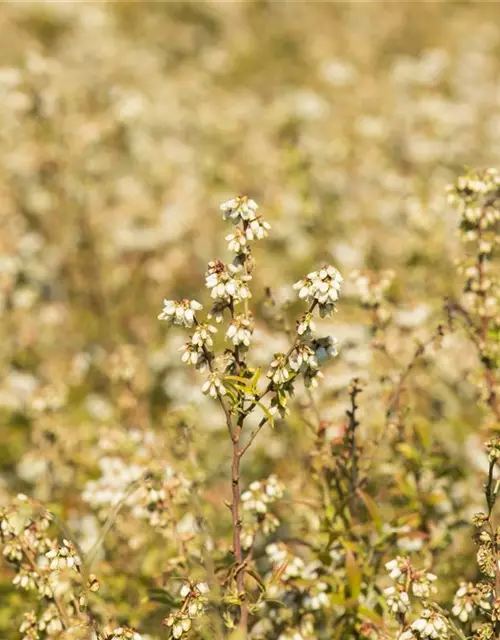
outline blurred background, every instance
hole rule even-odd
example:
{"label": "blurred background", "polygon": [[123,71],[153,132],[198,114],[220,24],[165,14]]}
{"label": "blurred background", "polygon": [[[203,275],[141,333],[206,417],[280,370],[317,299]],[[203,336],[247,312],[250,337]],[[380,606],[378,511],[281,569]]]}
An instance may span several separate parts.
{"label": "blurred background", "polygon": [[[446,202],[445,188],[468,166],[498,166],[500,155],[500,4],[472,2],[245,2],[4,2],[0,7],[0,419],[3,423],[0,450],[0,496],[22,490],[46,502],[66,519],[76,518],[79,534],[95,539],[98,527],[89,513],[83,521],[81,494],[90,478],[96,478],[103,434],[128,428],[165,432],[167,455],[192,462],[186,452],[195,442],[197,473],[211,475],[215,503],[223,490],[225,449],[203,451],[203,443],[225,438],[219,413],[200,392],[200,375],[181,366],[178,348],[185,340],[156,320],[164,298],[194,297],[206,302],[203,273],[210,258],[229,259],[224,238],[229,231],[218,210],[220,202],[240,193],[256,199],[273,232],[256,249],[254,304],[266,316],[266,286],[279,306],[292,296],[290,284],[325,261],[334,264],[347,278],[354,270],[395,273],[387,298],[396,309],[398,331],[417,331],[440,314],[444,297],[462,290],[453,266],[460,253],[456,214]],[[377,382],[371,389],[375,403],[387,372],[368,348],[372,335],[347,287],[345,301],[330,328],[344,350],[325,381],[325,416],[334,422],[344,411],[346,382],[359,372]],[[460,445],[474,429],[469,388],[460,386],[469,353],[455,342],[448,347],[448,368],[431,384],[422,373],[416,401],[432,407],[434,419]],[[279,468],[282,455],[296,453],[304,443],[291,431],[287,439],[270,437],[248,476]],[[256,327],[256,358],[264,363],[282,344],[265,322]],[[6,629],[20,599],[6,580],[9,606],[0,618],[0,629]],[[136,589],[122,599],[130,604],[142,591],[116,579],[115,590]],[[126,366],[134,369],[133,383],[112,386]],[[401,341],[403,356],[414,348]]]}

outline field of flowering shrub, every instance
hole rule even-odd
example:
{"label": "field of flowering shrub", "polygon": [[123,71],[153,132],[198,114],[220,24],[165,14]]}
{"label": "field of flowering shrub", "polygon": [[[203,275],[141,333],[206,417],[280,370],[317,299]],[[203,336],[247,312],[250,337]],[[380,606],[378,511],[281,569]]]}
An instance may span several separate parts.
{"label": "field of flowering shrub", "polygon": [[0,638],[10,640],[491,640],[500,638],[500,407],[500,172],[500,29],[500,4],[472,2],[320,2],[264,1],[102,2],[4,2],[0,8],[0,576]]}

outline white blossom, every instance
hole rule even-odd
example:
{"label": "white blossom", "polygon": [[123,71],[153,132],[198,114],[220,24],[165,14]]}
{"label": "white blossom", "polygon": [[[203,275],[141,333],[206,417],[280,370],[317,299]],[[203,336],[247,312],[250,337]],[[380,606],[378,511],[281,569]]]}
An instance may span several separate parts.
{"label": "white blossom", "polygon": [[304,279],[300,280],[294,284],[294,289],[299,291],[299,298],[309,302],[316,301],[319,307],[321,317],[329,316],[335,309],[335,304],[339,298],[340,290],[343,279],[338,270],[334,267],[330,265],[324,267],[319,271],[315,271],[308,274]]}
{"label": "white blossom", "polygon": [[247,221],[255,218],[258,207],[257,203],[254,200],[250,199],[246,196],[238,196],[221,204],[220,209],[222,211],[224,220],[230,219],[235,225],[241,221]]}
{"label": "white blossom", "polygon": [[225,238],[228,243],[228,250],[237,254],[241,254],[245,249],[247,245],[247,236],[243,230],[242,231],[239,227],[235,229],[234,233],[228,234]]}
{"label": "white blossom", "polygon": [[171,324],[180,325],[190,329],[193,325],[195,320],[195,312],[199,311],[203,308],[201,304],[195,300],[184,299],[180,301],[168,300],[164,300],[164,306],[163,311],[159,314],[158,319],[166,320]]}
{"label": "white blossom", "polygon": [[227,393],[226,389],[223,384],[218,373],[211,373],[206,381],[202,387],[202,392],[209,395],[215,399],[219,395],[223,396]]}
{"label": "white blossom", "polygon": [[297,332],[299,336],[303,336],[303,335],[312,333],[316,331],[316,326],[314,322],[312,314],[306,311],[300,319],[297,324]]}
{"label": "white blossom", "polygon": [[239,269],[233,265],[227,266],[219,260],[209,262],[206,277],[206,284],[207,288],[211,289],[211,297],[218,300],[231,300],[237,303],[244,299],[250,298],[251,294],[246,282],[251,281],[251,276],[244,274],[237,277]]}
{"label": "white blossom", "polygon": [[414,621],[411,626],[411,630],[418,633],[418,638],[443,639],[448,637],[448,629],[446,620],[439,614],[428,609],[424,609],[421,614],[421,617]]}
{"label": "white blossom", "polygon": [[288,379],[290,375],[287,366],[287,360],[284,354],[275,354],[275,359],[271,362],[269,371],[267,373],[267,377],[271,378],[274,383],[278,385],[285,383]]}
{"label": "white blossom", "polygon": [[295,373],[302,369],[306,370],[308,368],[317,369],[319,365],[314,350],[308,345],[303,344],[298,346],[292,353],[289,358],[289,366]]}
{"label": "white blossom", "polygon": [[270,224],[263,220],[262,216],[257,216],[252,220],[248,222],[245,231],[246,238],[249,240],[262,239],[266,238],[271,227]]}
{"label": "white blossom", "polygon": [[200,348],[204,347],[205,348],[210,350],[213,346],[212,334],[216,334],[217,330],[214,326],[207,323],[200,323],[196,328],[191,340],[192,344]]}
{"label": "white blossom", "polygon": [[407,592],[402,590],[398,590],[392,586],[385,589],[384,593],[389,609],[393,615],[398,614],[403,614],[407,613],[410,609],[410,604],[409,597]]}
{"label": "white blossom", "polygon": [[243,345],[244,347],[248,347],[251,341],[253,329],[251,321],[241,315],[233,319],[226,332],[226,338],[231,341],[236,346]]}
{"label": "white blossom", "polygon": [[81,563],[79,556],[77,555],[71,542],[65,539],[64,539],[62,545],[56,549],[52,549],[45,554],[47,559],[50,561],[50,567],[52,570],[73,569],[71,568],[77,569]]}

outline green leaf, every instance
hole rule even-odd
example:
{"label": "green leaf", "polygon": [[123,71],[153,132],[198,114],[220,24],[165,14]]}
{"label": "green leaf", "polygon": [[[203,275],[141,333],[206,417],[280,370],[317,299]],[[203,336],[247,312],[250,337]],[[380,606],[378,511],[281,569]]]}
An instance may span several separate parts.
{"label": "green leaf", "polygon": [[418,461],[420,457],[417,451],[410,445],[406,443],[399,443],[396,448],[405,458],[409,460]]}
{"label": "green leaf", "polygon": [[266,588],[264,583],[261,577],[260,576],[255,570],[251,569],[247,569],[246,572],[249,575],[256,581],[260,589],[264,592],[266,591]]}
{"label": "green leaf", "polygon": [[175,607],[177,603],[176,599],[169,593],[162,589],[151,589],[148,591],[149,599],[152,601],[157,602],[168,605],[172,607]]}
{"label": "green leaf", "polygon": [[257,385],[261,375],[261,369],[257,368],[254,373],[251,380],[251,387],[254,393],[257,391]]}
{"label": "green leaf", "polygon": [[270,584],[277,583],[280,579],[288,564],[288,561],[284,561],[280,566],[276,568],[276,569],[272,575],[270,580]]}
{"label": "green leaf", "polygon": [[255,404],[263,411],[267,418],[269,422],[271,427],[274,428],[275,424],[274,419],[274,417],[266,406],[259,401],[255,401]]}
{"label": "green leaf", "polygon": [[238,385],[247,389],[250,387],[251,380],[247,378],[239,377],[241,376],[227,375],[229,376],[224,376],[223,380],[225,381],[229,381],[236,386],[238,386]]}
{"label": "green leaf", "polygon": [[383,618],[374,612],[370,610],[365,607],[361,606],[358,610],[360,615],[368,619],[376,625],[383,628],[384,624]]}
{"label": "green leaf", "polygon": [[356,561],[354,554],[350,550],[346,550],[346,564],[345,566],[348,583],[350,588],[351,596],[356,599],[358,598],[361,590],[361,571]]}
{"label": "green leaf", "polygon": [[377,532],[379,535],[382,531],[382,522],[377,505],[376,504],[372,497],[360,489],[358,489],[357,492],[364,504],[371,517],[375,524]]}

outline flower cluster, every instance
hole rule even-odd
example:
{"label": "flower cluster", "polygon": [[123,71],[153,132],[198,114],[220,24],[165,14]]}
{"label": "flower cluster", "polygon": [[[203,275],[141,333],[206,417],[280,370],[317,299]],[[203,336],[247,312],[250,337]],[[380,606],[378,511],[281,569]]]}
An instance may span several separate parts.
{"label": "flower cluster", "polygon": [[395,278],[396,273],[392,270],[387,270],[380,272],[361,271],[357,270],[351,274],[351,279],[354,285],[356,294],[364,308],[368,309],[372,313],[375,326],[383,326],[388,322],[391,317],[391,311],[387,302],[387,294]]}
{"label": "flower cluster", "polygon": [[409,558],[398,557],[386,563],[385,567],[389,573],[389,577],[399,585],[410,586],[414,595],[418,598],[428,598],[431,593],[435,593],[436,589],[433,583],[438,579],[434,574],[423,570],[418,570],[414,569]]}
{"label": "flower cluster", "polygon": [[40,601],[40,605],[37,610],[26,613],[19,629],[23,640],[37,640],[47,637],[54,637],[73,626],[84,629],[89,624],[87,591],[95,591],[100,587],[97,579],[91,573],[85,580],[81,570],[82,561],[72,541],[65,539],[61,542],[56,538],[50,536],[53,517],[41,507],[21,493],[14,502],[0,510],[0,541],[3,545],[3,555],[16,572],[12,581],[15,587],[34,592]]}
{"label": "flower cluster", "polygon": [[258,207],[256,202],[246,196],[237,196],[221,204],[219,209],[222,211],[224,220],[229,219],[233,224],[237,224],[241,222],[247,222],[255,218]]}
{"label": "flower cluster", "polygon": [[475,584],[462,582],[454,597],[453,602],[452,614],[463,623],[465,623],[475,618],[480,611],[490,611],[492,607],[491,603],[493,594],[491,585],[484,583]]}
{"label": "flower cluster", "polygon": [[81,564],[81,559],[77,554],[72,543],[64,538],[62,545],[61,545],[56,548],[53,548],[45,554],[46,557],[49,561],[50,569],[55,570],[53,571],[68,569],[73,569],[78,570]]}
{"label": "flower cluster", "polygon": [[212,372],[208,377],[208,378],[202,387],[202,392],[209,395],[215,399],[222,396],[226,395],[227,391],[220,376],[218,372]]}
{"label": "flower cluster", "polygon": [[208,585],[205,582],[195,583],[188,582],[181,587],[179,595],[183,600],[179,610],[170,614],[163,622],[164,626],[170,629],[172,637],[176,639],[180,638],[192,628],[193,620],[203,615],[207,601],[208,601],[207,595],[209,591]]}
{"label": "flower cluster", "polygon": [[[459,216],[448,210],[439,186],[459,164],[498,157],[500,149],[498,8],[481,3],[434,3],[422,12],[415,3],[373,3],[340,11],[326,3],[312,3],[306,12],[296,3],[179,3],[141,3],[124,10],[120,3],[3,3],[0,78],[2,117],[0,257],[0,412],[1,638],[36,640],[153,640],[179,634],[185,640],[229,637],[252,640],[395,640],[400,636],[479,640],[500,639],[500,537],[498,525],[500,403],[499,176],[494,170],[468,172],[452,189]],[[248,196],[233,197],[210,216],[200,210],[232,181],[267,200],[269,214]],[[408,553],[413,566],[395,581],[387,578],[383,561]],[[194,268],[217,246],[224,254],[196,275]],[[301,298],[291,299],[283,274],[296,274]],[[206,580],[212,586],[209,603],[197,601]],[[340,280],[325,262],[335,265],[345,278],[339,304]],[[462,249],[451,226],[460,217]],[[444,327],[442,339],[430,340],[438,323]],[[162,631],[158,620],[171,614],[171,625]],[[441,594],[427,571],[440,575]],[[262,240],[265,269],[257,269]],[[483,496],[482,512],[467,523]],[[367,381],[359,400],[357,378]],[[21,490],[38,501],[14,497]],[[284,489],[287,499],[270,500]]]}
{"label": "flower cluster", "polygon": [[300,298],[308,302],[312,302],[318,305],[321,317],[330,316],[332,312],[336,310],[336,303],[339,298],[341,286],[343,279],[341,275],[337,269],[330,265],[326,265],[318,271],[310,272],[304,279],[300,280],[294,284],[294,289],[298,290]]}
{"label": "flower cluster", "polygon": [[194,300],[185,299],[180,301],[167,300],[165,298],[163,311],[159,314],[158,319],[165,320],[171,324],[179,325],[188,328],[192,327],[195,321],[195,313],[203,308],[201,304]]}
{"label": "flower cluster", "polygon": [[421,613],[419,618],[412,623],[409,630],[405,631],[399,636],[398,640],[436,639],[443,640],[448,637],[449,627],[447,619],[441,613],[428,609],[424,609]]}
{"label": "flower cluster", "polygon": [[211,297],[218,302],[226,303],[227,307],[230,304],[236,304],[251,297],[251,293],[247,283],[252,279],[250,275],[240,273],[241,269],[237,266],[232,264],[226,265],[219,260],[209,262],[206,274],[206,285],[211,291]]}
{"label": "flower cluster", "polygon": [[250,346],[253,330],[252,320],[241,314],[232,320],[226,332],[226,338],[232,342],[234,346],[239,346],[247,349]]}
{"label": "flower cluster", "polygon": [[259,514],[264,514],[268,511],[268,506],[278,500],[283,496],[283,485],[274,474],[268,477],[266,481],[255,481],[250,484],[249,489],[242,494],[241,499],[245,510]]}
{"label": "flower cluster", "polygon": [[197,323],[196,329],[191,337],[190,341],[181,347],[182,355],[182,361],[189,365],[194,365],[199,372],[204,372],[210,365],[210,359],[214,344],[212,336],[217,332],[216,328],[208,322]]}

